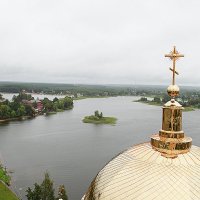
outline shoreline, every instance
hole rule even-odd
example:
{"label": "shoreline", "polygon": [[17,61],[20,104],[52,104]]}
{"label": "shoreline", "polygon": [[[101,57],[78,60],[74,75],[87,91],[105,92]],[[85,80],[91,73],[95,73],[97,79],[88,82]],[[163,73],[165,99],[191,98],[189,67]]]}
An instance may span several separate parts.
{"label": "shoreline", "polygon": [[21,117],[15,118],[1,119],[0,122],[1,123],[13,121],[23,121],[28,119],[32,119],[36,117],[35,115],[34,117],[28,116],[23,116]]}
{"label": "shoreline", "polygon": [[2,119],[0,120],[0,124],[3,123],[14,121],[24,121],[29,119],[33,119],[39,116],[47,116],[59,113],[60,112],[62,112],[73,109],[73,107],[71,107],[69,108],[64,110],[54,111],[46,113],[39,114],[32,117],[33,116],[24,116],[16,118]]}

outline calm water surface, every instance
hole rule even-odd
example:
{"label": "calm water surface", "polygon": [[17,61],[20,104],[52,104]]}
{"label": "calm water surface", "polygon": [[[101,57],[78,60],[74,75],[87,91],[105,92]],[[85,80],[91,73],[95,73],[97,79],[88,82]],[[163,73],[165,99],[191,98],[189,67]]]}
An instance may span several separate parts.
{"label": "calm water surface", "polygon": [[[89,99],[75,101],[74,109],[53,115],[49,116],[40,116],[32,120],[12,122],[4,125],[0,125],[0,145],[1,159],[8,168],[14,171],[12,175],[14,188],[17,193],[24,199],[25,190],[36,182],[42,181],[44,172],[49,171],[51,176],[54,180],[56,187],[60,184],[64,184],[66,186],[70,200],[79,200],[87,189],[91,181],[102,167],[113,157],[123,150],[135,144],[148,141],[151,134],[158,132],[161,126],[161,108],[156,106],[151,106],[139,103],[131,102],[136,97],[115,97],[111,98]],[[184,129],[185,133],[193,138],[193,144],[200,146],[200,110],[197,111],[184,113]],[[115,126],[107,125],[101,125],[85,124],[81,121],[84,116],[92,114],[97,109],[103,112],[105,116],[114,116],[118,118],[118,122]]]}

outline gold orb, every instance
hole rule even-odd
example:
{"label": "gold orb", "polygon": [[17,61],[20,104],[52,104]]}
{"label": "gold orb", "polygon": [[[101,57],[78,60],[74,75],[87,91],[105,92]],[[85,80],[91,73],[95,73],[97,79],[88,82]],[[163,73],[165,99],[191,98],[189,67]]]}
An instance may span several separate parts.
{"label": "gold orb", "polygon": [[170,85],[167,89],[168,95],[172,97],[175,97],[179,95],[179,87],[176,85]]}

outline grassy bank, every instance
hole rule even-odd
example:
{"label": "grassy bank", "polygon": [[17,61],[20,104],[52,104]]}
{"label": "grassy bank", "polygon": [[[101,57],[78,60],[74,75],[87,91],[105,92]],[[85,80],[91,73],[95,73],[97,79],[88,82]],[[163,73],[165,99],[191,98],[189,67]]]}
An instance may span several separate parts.
{"label": "grassy bank", "polygon": [[106,117],[98,118],[92,115],[93,116],[86,116],[82,121],[85,123],[101,124],[109,124],[113,125],[116,124],[117,118],[111,117]]}
{"label": "grassy bank", "polygon": [[8,185],[10,185],[10,181],[11,179],[6,170],[7,169],[4,169],[1,165],[0,168],[0,200],[19,200],[15,194],[9,189]]}
{"label": "grassy bank", "polygon": [[1,182],[0,183],[0,200],[19,200],[19,198],[17,198],[17,196],[5,185]]}
{"label": "grassy bank", "polygon": [[0,167],[0,180],[4,182],[5,184],[9,185],[10,183],[11,178],[10,177],[7,173],[5,169],[2,167]]}

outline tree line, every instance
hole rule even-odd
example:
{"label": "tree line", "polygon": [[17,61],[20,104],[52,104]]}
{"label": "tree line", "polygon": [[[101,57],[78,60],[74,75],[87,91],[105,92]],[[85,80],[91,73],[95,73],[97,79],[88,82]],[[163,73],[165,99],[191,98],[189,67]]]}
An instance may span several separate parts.
{"label": "tree line", "polygon": [[[177,98],[175,99],[184,107],[191,107],[200,109],[200,94],[195,94],[185,93],[187,94],[182,94]],[[168,102],[171,98],[166,94],[164,94],[160,96],[156,96],[151,99],[153,100],[148,100],[148,98],[143,96],[144,97],[142,97],[137,101],[146,102],[150,102],[163,105],[161,104]]]}
{"label": "tree line", "polygon": [[42,110],[38,114],[37,109],[37,101],[29,94],[23,93],[25,92],[21,92],[16,96],[14,95],[11,101],[3,99],[3,95],[0,95],[0,120],[3,120],[15,118],[20,118],[24,116],[33,117],[34,117],[39,114],[49,113],[50,112],[55,112],[69,109],[73,108],[73,100],[71,97],[59,98],[61,99],[56,98],[52,101],[45,97],[42,101],[41,99],[42,106]]}
{"label": "tree line", "polygon": [[56,112],[66,110],[73,108],[73,99],[71,97],[67,97],[58,99],[56,96],[53,100],[54,101],[49,100],[48,98],[44,98],[42,101],[44,107],[44,111],[42,111],[46,113],[51,112]]}

